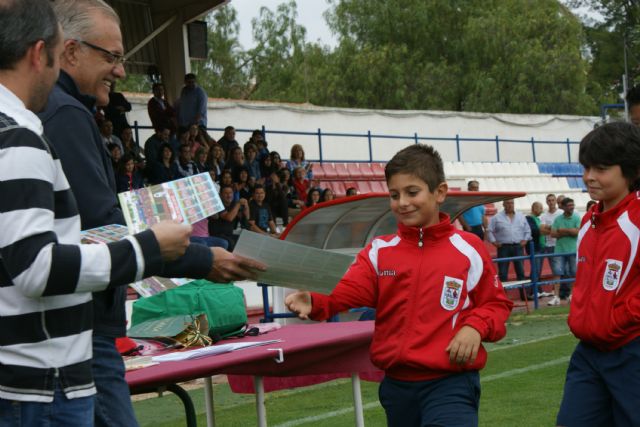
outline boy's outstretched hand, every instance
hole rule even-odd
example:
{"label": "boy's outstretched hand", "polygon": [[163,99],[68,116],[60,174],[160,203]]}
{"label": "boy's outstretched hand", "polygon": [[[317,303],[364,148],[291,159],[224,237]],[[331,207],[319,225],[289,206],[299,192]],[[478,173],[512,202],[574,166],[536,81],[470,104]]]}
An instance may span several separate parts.
{"label": "boy's outstretched hand", "polygon": [[310,292],[306,291],[302,292],[296,292],[288,295],[285,299],[285,304],[288,309],[292,312],[297,314],[299,318],[307,320],[309,319],[308,315],[309,315],[312,309],[312,301]]}
{"label": "boy's outstretched hand", "polygon": [[481,337],[479,332],[475,329],[469,326],[463,326],[456,334],[445,350],[449,353],[449,358],[451,363],[456,363],[461,365],[467,363],[471,364],[475,362],[481,342]]}

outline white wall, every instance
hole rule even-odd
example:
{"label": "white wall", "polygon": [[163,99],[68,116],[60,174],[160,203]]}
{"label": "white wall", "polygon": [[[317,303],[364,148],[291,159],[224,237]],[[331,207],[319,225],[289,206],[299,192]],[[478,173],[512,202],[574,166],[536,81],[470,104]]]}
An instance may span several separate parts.
{"label": "white wall", "polygon": [[[413,138],[415,133],[420,137],[448,138],[454,139],[458,134],[460,138],[488,139],[491,141],[461,141],[460,146],[461,161],[497,161],[495,138],[518,140],[563,141],[569,140],[577,142],[598,123],[599,117],[468,113],[433,111],[412,111],[345,109],[298,104],[219,100],[209,100],[208,128],[221,128],[231,125],[242,131],[237,131],[237,139],[241,144],[248,139],[251,130],[265,126],[270,150],[278,151],[283,158],[288,158],[291,145],[298,143],[302,144],[308,158],[314,160],[320,157],[317,133],[319,127],[323,133],[341,133],[360,134],[360,137],[322,136],[323,160],[369,160],[367,132],[377,135],[394,135],[408,137],[403,139],[372,138],[372,155],[374,161],[386,161],[399,149],[414,142]],[[500,142],[500,161],[533,161],[531,144]],[[566,144],[536,144],[536,162],[567,162],[568,157]],[[145,108],[149,95],[137,94],[126,94],[134,109],[128,114],[131,125],[136,119],[140,125],[151,125]],[[440,152],[444,160],[458,160],[455,141],[428,141],[420,140],[434,145]],[[309,132],[315,135],[280,135],[269,130]],[[571,146],[571,161],[577,161],[577,144]],[[141,144],[150,135],[151,131],[141,132]],[[222,131],[210,131],[215,139],[221,137]]]}

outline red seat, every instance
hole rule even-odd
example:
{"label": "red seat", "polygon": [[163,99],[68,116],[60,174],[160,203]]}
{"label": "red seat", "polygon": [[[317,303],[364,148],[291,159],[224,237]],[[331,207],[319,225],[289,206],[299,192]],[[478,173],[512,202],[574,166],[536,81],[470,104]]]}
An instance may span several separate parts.
{"label": "red seat", "polygon": [[376,163],[371,163],[371,167],[374,174],[374,179],[380,180],[384,180],[385,178],[384,167],[385,169],[385,163]]}
{"label": "red seat", "polygon": [[337,178],[340,179],[349,179],[351,178],[346,163],[335,163],[335,169],[337,174]]}
{"label": "red seat", "polygon": [[336,196],[343,196],[346,194],[346,190],[344,185],[343,182],[339,181],[328,181],[324,183],[329,185],[326,186],[331,189]]}
{"label": "red seat", "polygon": [[313,163],[313,167],[312,170],[313,174],[313,178],[318,180],[322,180],[326,179],[326,174],[323,167],[322,163]]}
{"label": "red seat", "polygon": [[369,183],[371,187],[372,192],[381,193],[387,193],[388,189],[385,181],[370,181]]}
{"label": "red seat", "polygon": [[358,163],[347,163],[346,165],[351,179],[360,180],[364,179],[364,177],[362,174]]}
{"label": "red seat", "polygon": [[371,186],[369,185],[369,181],[359,181],[355,182],[359,194],[363,194],[372,192]]}
{"label": "red seat", "polygon": [[[325,162],[321,163],[324,174],[324,179],[328,179],[329,180],[338,178],[338,174],[335,168],[335,164],[331,162]],[[315,175],[315,171],[314,169],[314,173]]]}
{"label": "red seat", "polygon": [[375,174],[370,163],[360,163],[358,164],[361,177],[366,180],[371,180],[375,179]]}

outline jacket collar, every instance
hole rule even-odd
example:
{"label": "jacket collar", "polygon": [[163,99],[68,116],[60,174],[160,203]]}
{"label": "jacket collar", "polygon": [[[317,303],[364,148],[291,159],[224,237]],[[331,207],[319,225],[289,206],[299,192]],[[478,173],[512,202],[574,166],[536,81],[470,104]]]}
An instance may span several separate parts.
{"label": "jacket collar", "polygon": [[401,223],[398,223],[398,234],[402,239],[412,243],[417,243],[431,241],[435,241],[447,237],[453,233],[454,228],[450,221],[450,218],[448,214],[440,212],[439,215],[440,222],[430,227],[414,227],[406,226]]}
{"label": "jacket collar", "polygon": [[62,90],[77,100],[89,110],[92,111],[94,110],[96,102],[96,98],[92,96],[81,93],[72,77],[67,73],[61,69],[57,84]]}
{"label": "jacket collar", "polygon": [[625,212],[633,201],[640,199],[640,191],[634,191],[629,194],[614,207],[602,213],[603,203],[599,202],[591,208],[589,219],[592,227],[601,226],[606,226],[617,222],[618,218]]}

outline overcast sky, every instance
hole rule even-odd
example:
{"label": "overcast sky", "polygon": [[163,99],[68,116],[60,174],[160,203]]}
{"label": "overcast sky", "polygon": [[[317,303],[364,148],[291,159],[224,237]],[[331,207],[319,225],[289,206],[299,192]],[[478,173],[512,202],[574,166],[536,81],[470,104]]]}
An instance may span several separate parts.
{"label": "overcast sky", "polygon": [[[297,22],[306,28],[307,32],[307,41],[315,41],[319,40],[323,44],[335,46],[337,42],[335,37],[330,32],[322,13],[330,7],[326,0],[296,0],[298,16]],[[231,0],[229,4],[235,8],[238,14],[238,20],[240,24],[240,42],[245,49],[253,47],[251,20],[258,16],[260,8],[264,6],[275,12],[278,5],[287,1],[282,0]]]}

